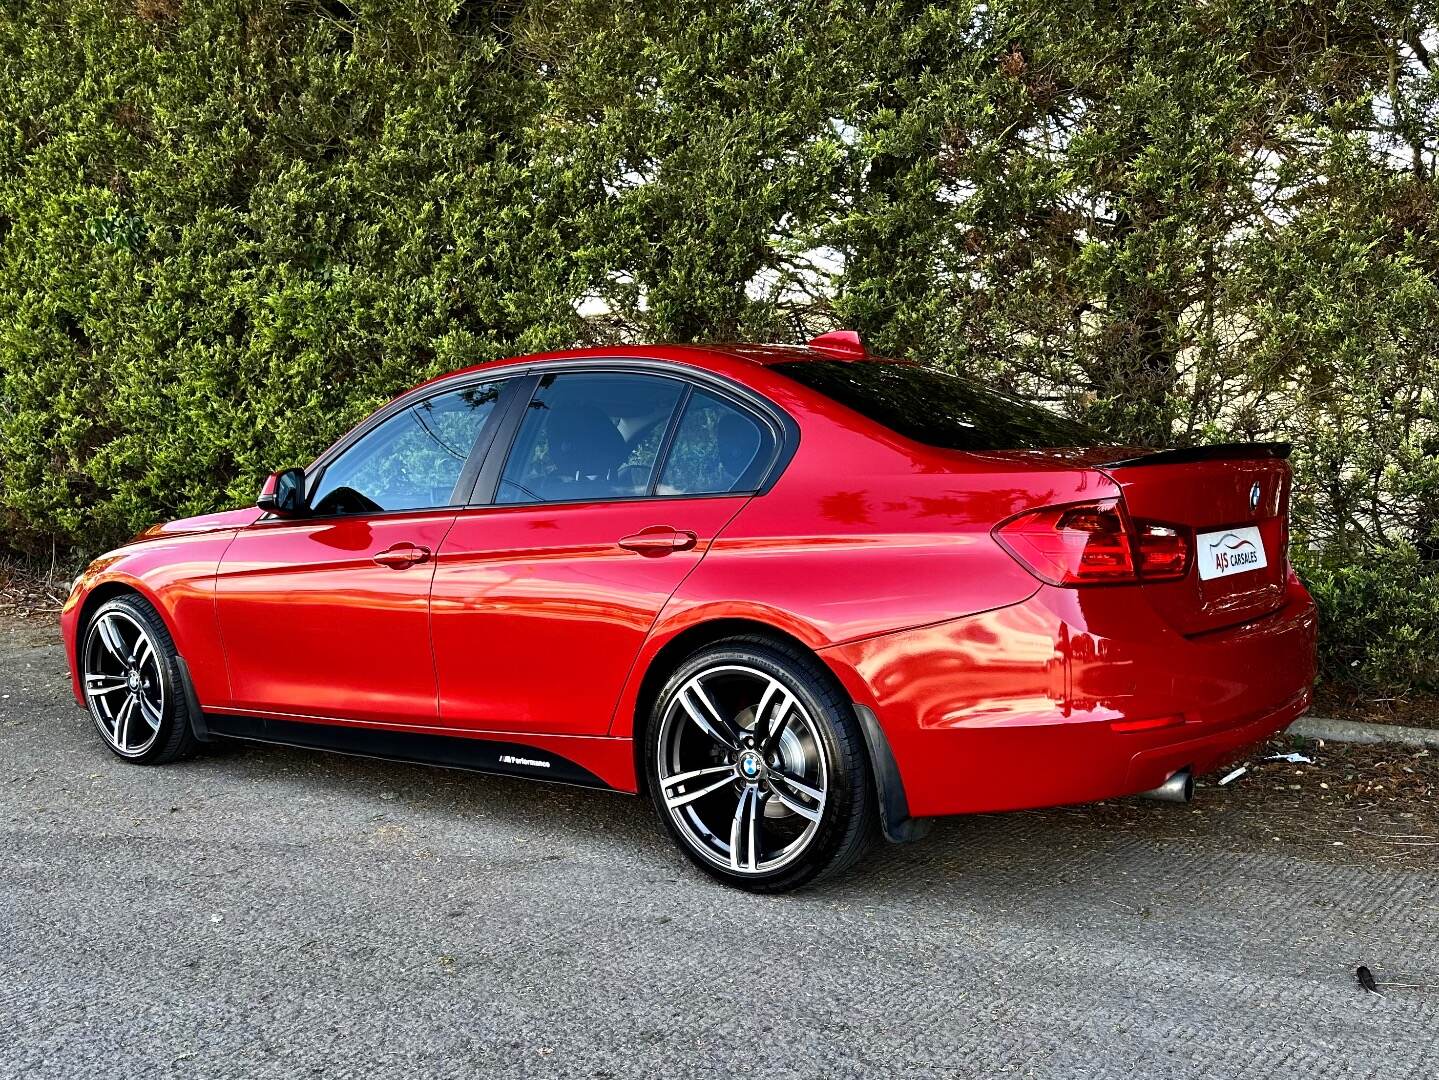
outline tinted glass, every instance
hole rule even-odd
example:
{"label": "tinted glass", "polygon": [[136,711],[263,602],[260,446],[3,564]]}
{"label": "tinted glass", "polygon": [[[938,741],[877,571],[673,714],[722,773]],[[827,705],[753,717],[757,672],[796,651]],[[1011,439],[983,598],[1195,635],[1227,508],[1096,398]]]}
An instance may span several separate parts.
{"label": "tinted glass", "polygon": [[964,378],[915,365],[875,361],[805,361],[779,363],[773,369],[843,404],[907,438],[936,447],[968,451],[1053,448],[1105,445],[1113,441],[1081,425],[1026,402],[977,386]]}
{"label": "tinted glass", "polygon": [[452,505],[453,489],[484,424],[493,412],[499,393],[500,383],[472,386],[431,397],[390,417],[344,452],[326,468],[310,498],[317,514],[358,513],[432,508]]}
{"label": "tinted glass", "polygon": [[680,381],[663,377],[617,373],[576,373],[544,376],[529,405],[503,473],[496,500],[501,503],[585,501],[650,495],[657,453],[684,388]]}
{"label": "tinted glass", "polygon": [[771,458],[774,442],[769,428],[750,414],[708,391],[695,389],[689,398],[665,463],[656,491],[659,495],[720,493],[755,490]]}

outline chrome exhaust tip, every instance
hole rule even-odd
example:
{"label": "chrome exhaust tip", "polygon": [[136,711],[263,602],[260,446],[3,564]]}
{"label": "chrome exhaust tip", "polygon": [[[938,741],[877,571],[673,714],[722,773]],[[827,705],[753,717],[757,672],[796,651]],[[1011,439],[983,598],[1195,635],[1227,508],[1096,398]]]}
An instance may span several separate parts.
{"label": "chrome exhaust tip", "polygon": [[1175,772],[1162,784],[1151,790],[1141,793],[1141,797],[1162,801],[1185,803],[1192,801],[1194,786],[1192,772],[1188,766]]}

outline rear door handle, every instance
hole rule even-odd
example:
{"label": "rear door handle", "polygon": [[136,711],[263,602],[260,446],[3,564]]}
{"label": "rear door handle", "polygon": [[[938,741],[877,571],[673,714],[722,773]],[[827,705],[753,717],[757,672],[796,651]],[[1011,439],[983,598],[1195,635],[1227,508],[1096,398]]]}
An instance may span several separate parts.
{"label": "rear door handle", "polygon": [[373,560],[376,564],[396,569],[404,569],[428,560],[431,554],[428,548],[408,543],[399,543],[373,556]]}
{"label": "rear door handle", "polygon": [[623,537],[617,542],[620,547],[651,557],[661,556],[677,551],[693,548],[697,542],[697,536],[693,531],[679,530],[666,526],[651,526],[637,533]]}

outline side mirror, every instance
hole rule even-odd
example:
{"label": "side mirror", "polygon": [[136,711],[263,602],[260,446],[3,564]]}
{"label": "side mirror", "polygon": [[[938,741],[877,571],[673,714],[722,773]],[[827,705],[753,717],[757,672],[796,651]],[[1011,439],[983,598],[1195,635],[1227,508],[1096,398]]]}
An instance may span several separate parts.
{"label": "side mirror", "polygon": [[305,475],[303,468],[294,467],[270,474],[265,481],[256,500],[256,506],[265,512],[281,518],[303,517],[308,511],[304,493]]}

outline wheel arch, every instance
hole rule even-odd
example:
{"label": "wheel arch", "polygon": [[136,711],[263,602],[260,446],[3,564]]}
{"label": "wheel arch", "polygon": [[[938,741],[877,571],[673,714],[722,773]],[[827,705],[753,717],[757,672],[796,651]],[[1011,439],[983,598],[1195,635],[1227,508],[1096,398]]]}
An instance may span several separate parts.
{"label": "wheel arch", "polygon": [[630,733],[637,746],[637,765],[641,762],[638,748],[643,741],[639,736],[648,721],[648,713],[664,682],[686,657],[698,650],[719,641],[742,636],[760,636],[803,650],[829,671],[829,666],[810,644],[793,634],[770,623],[750,617],[720,617],[699,622],[689,626],[668,638],[648,660],[634,696]]}
{"label": "wheel arch", "polygon": [[174,638],[174,628],[158,599],[130,579],[108,579],[91,588],[82,603],[75,622],[74,643],[77,653],[83,644],[83,637],[96,611],[111,599],[126,595],[132,595],[144,600],[156,611]]}
{"label": "wheel arch", "polygon": [[133,596],[145,601],[154,609],[174,641],[179,641],[174,620],[154,592],[133,577],[118,575],[113,573],[88,586],[78,604],[69,614],[74,622],[66,623],[62,615],[62,636],[72,663],[72,672],[76,699],[81,705],[85,704],[79,673],[85,634],[96,612],[107,602],[121,596]]}

